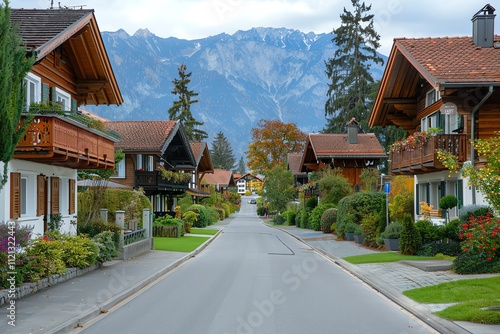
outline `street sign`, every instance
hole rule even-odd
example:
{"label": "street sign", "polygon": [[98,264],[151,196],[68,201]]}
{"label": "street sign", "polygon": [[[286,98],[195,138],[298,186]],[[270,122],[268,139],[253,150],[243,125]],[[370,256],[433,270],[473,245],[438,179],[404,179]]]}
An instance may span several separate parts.
{"label": "street sign", "polygon": [[384,182],[384,193],[389,194],[390,192],[390,182]]}

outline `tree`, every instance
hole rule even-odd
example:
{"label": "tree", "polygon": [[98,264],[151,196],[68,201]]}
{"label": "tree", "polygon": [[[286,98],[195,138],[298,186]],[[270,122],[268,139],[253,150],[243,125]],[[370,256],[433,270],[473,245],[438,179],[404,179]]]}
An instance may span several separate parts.
{"label": "tree", "polygon": [[345,197],[351,195],[353,191],[349,182],[342,174],[342,171],[339,169],[328,169],[323,171],[321,179],[319,179],[318,184],[321,194],[320,200],[322,204],[328,203],[332,203],[337,205],[340,200]]}
{"label": "tree", "polygon": [[340,17],[342,22],[339,28],[333,30],[334,37],[332,40],[338,48],[335,52],[333,57],[326,62],[326,73],[331,82],[328,86],[327,94],[328,98],[325,104],[325,116],[331,116],[324,132],[329,133],[342,133],[346,123],[353,117],[366,127],[370,107],[366,104],[368,98],[378,87],[369,71],[372,63],[383,65],[383,59],[375,52],[380,46],[380,37],[374,29],[373,14],[367,14],[372,8],[357,0],[351,0],[354,12],[347,11],[345,7]]}
{"label": "tree", "polygon": [[287,153],[299,153],[303,151],[306,139],[306,134],[299,130],[295,123],[283,123],[278,120],[261,120],[258,124],[258,128],[251,129],[252,137],[252,141],[249,146],[249,150],[246,152],[247,158],[247,165],[252,172],[263,174],[273,169],[276,165],[285,166]]}
{"label": "tree", "polygon": [[3,170],[0,175],[0,190],[4,187],[8,179],[8,163],[12,158],[15,148],[24,134],[32,118],[28,118],[22,127],[18,127],[22,114],[26,107],[26,91],[22,81],[31,68],[34,63],[34,57],[27,57],[27,50],[16,28],[11,23],[10,19],[11,13],[8,0],[4,0],[4,5],[0,7],[0,92],[1,96],[0,101],[0,161],[3,165]]}
{"label": "tree", "polygon": [[235,165],[235,159],[232,148],[230,143],[223,133],[219,132],[214,139],[212,143],[212,147],[210,151],[211,160],[214,168],[217,168],[227,170],[232,170]]}
{"label": "tree", "polygon": [[192,72],[186,73],[186,67],[183,63],[178,69],[179,79],[173,79],[174,88],[171,93],[179,96],[178,100],[173,102],[173,106],[168,111],[170,120],[178,120],[183,123],[186,132],[190,141],[202,141],[208,137],[208,134],[204,131],[197,128],[205,124],[196,120],[191,113],[191,105],[198,102],[198,100],[192,98],[197,96],[198,94],[188,88]]}
{"label": "tree", "polygon": [[276,165],[266,175],[263,189],[264,191],[264,197],[269,205],[270,210],[275,211],[285,211],[287,203],[294,199],[295,191],[293,185],[293,175],[291,171],[286,169],[280,165]]}
{"label": "tree", "polygon": [[236,170],[236,172],[240,173],[242,175],[246,174],[246,167],[243,156],[242,156],[239,161],[238,166]]}

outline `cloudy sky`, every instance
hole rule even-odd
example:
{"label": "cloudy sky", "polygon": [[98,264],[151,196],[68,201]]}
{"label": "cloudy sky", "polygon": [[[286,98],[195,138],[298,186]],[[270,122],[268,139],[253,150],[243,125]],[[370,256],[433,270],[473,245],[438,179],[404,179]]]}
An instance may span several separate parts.
{"label": "cloudy sky", "polygon": [[[162,37],[175,37],[185,39],[197,39],[224,33],[232,34],[238,30],[247,30],[253,27],[268,27],[297,29],[303,32],[329,33],[340,25],[339,15],[344,8],[351,9],[351,0],[53,0],[54,6],[76,6],[94,10],[101,31],[115,31],[121,28],[131,35],[140,28],[146,28],[156,35]],[[381,47],[379,51],[388,56],[394,37],[460,36],[471,35],[472,26],[471,17],[489,2],[495,7],[497,0],[488,1],[460,0],[451,1],[431,0],[372,0],[365,3],[372,3],[372,11],[377,31],[381,37]],[[10,8],[50,8],[52,0],[10,0]]]}

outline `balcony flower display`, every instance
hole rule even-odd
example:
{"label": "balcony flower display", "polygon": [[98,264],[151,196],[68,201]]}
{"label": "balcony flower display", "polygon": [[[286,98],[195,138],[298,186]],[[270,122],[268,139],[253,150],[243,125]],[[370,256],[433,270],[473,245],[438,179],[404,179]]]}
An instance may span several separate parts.
{"label": "balcony flower display", "polygon": [[171,171],[166,169],[162,166],[161,166],[157,169],[160,171],[162,179],[173,182],[174,183],[186,183],[190,181],[192,177],[190,173],[184,173]]}
{"label": "balcony flower display", "polygon": [[427,143],[432,136],[431,132],[422,131],[424,132],[415,132],[407,137],[392,144],[391,149],[392,152],[398,153],[402,151],[413,151],[419,149],[423,147],[425,143]]}

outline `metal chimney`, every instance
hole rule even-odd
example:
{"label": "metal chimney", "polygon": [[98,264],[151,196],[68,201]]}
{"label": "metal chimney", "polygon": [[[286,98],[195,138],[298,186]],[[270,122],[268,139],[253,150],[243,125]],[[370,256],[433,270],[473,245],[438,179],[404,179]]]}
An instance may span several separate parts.
{"label": "metal chimney", "polygon": [[358,142],[359,123],[353,118],[347,123],[348,141],[348,143],[351,144],[357,144]]}
{"label": "metal chimney", "polygon": [[495,9],[489,4],[487,4],[479,11],[474,15],[472,19],[473,25],[473,41],[474,45],[487,48],[493,47],[494,39],[494,19],[496,15],[494,13]]}

